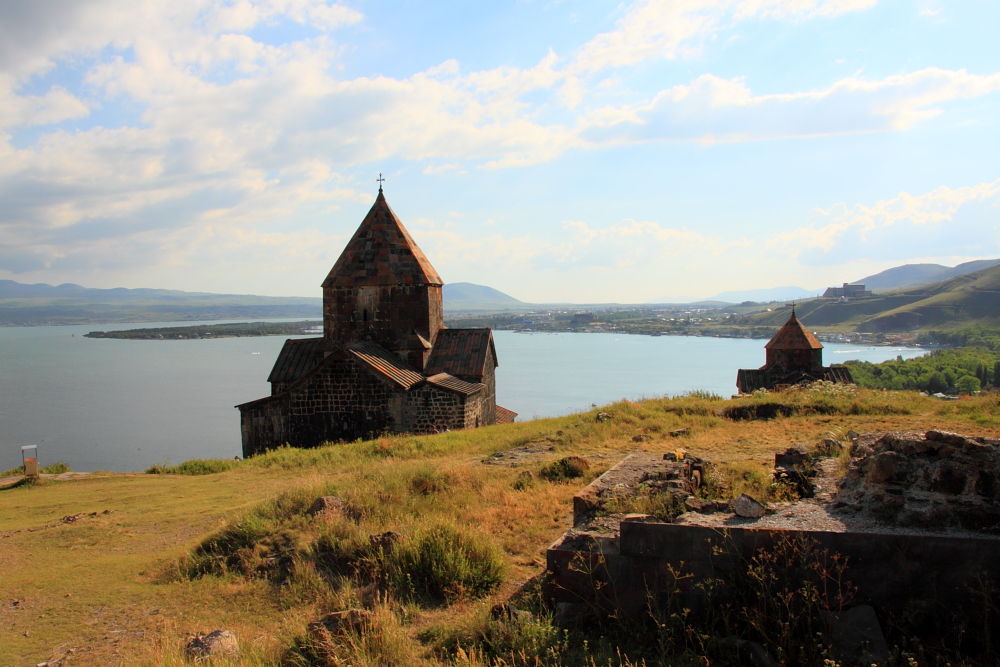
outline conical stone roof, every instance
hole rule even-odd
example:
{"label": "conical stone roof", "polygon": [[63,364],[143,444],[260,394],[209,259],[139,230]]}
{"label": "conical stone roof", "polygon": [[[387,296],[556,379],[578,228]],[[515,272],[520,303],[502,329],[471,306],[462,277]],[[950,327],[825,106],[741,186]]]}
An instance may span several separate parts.
{"label": "conical stone roof", "polygon": [[406,285],[443,285],[443,281],[388,204],[380,188],[376,201],[347,245],[323,283],[322,287],[350,287]]}
{"label": "conical stone roof", "polygon": [[793,308],[792,315],[786,323],[765,346],[765,348],[775,350],[796,350],[823,349],[822,345],[816,337],[802,325],[795,315]]}

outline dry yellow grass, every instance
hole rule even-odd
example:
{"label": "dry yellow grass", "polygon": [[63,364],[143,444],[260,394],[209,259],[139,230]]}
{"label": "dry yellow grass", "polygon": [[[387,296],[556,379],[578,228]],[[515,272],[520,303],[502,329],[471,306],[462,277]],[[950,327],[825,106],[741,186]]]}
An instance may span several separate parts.
{"label": "dry yellow grass", "polygon": [[[591,413],[434,436],[400,437],[307,450],[282,450],[246,462],[234,470],[205,476],[113,475],[0,490],[0,665],[33,664],[69,655],[63,665],[178,664],[184,636],[223,627],[235,630],[249,655],[233,664],[272,665],[320,612],[345,602],[343,590],[326,597],[282,589],[264,581],[233,576],[189,579],[178,576],[178,563],[200,540],[248,509],[291,488],[328,486],[363,510],[362,528],[373,533],[388,530],[410,531],[444,519],[485,534],[504,550],[508,576],[498,592],[486,600],[462,600],[447,606],[408,605],[398,628],[412,644],[414,663],[437,664],[427,645],[428,629],[466,625],[544,570],[545,548],[570,525],[572,496],[587,480],[556,484],[539,480],[518,491],[513,482],[518,473],[563,456],[578,455],[591,461],[593,476],[634,450],[671,451],[681,447],[710,460],[767,473],[774,451],[848,431],[945,429],[996,436],[1000,430],[1000,406],[991,396],[947,404],[910,393],[886,394],[862,391],[852,399],[833,401],[835,409],[766,421],[733,422],[715,413],[733,402],[690,398],[617,403],[603,408],[614,419],[599,424]],[[519,467],[484,465],[489,454],[533,443],[540,453]],[[410,485],[413,479],[429,473],[444,481],[442,488],[426,494]],[[854,406],[875,406],[884,414],[847,414]],[[669,430],[690,428],[688,437],[670,438]],[[806,407],[814,400],[792,396],[788,401]],[[98,513],[62,524],[63,516]],[[642,432],[653,439],[636,443],[631,438]],[[479,664],[473,655],[465,664]]]}

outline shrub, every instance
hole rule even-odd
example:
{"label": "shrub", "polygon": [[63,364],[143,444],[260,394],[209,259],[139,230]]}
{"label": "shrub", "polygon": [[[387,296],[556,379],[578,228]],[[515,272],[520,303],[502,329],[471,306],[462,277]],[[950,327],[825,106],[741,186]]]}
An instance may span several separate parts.
{"label": "shrub", "polygon": [[553,482],[579,478],[584,476],[590,468],[589,462],[578,456],[570,456],[558,460],[552,463],[543,466],[539,472],[539,476],[545,479]]}
{"label": "shrub", "polygon": [[399,545],[383,557],[384,575],[391,589],[403,598],[419,598],[448,602],[465,597],[478,598],[490,593],[502,582],[505,567],[502,558],[493,544],[467,530],[446,524],[428,529]]}
{"label": "shrub", "polygon": [[453,482],[451,474],[440,472],[429,468],[418,471],[410,480],[409,485],[411,491],[415,494],[426,496],[438,494],[448,490]]}

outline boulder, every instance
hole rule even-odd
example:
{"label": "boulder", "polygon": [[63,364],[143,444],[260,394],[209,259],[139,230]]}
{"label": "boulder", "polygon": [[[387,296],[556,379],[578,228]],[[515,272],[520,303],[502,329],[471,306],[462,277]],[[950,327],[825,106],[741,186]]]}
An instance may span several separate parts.
{"label": "boulder", "polygon": [[730,510],[742,518],[758,519],[764,516],[766,512],[766,507],[748,495],[744,494],[730,501]]}
{"label": "boulder", "polygon": [[237,638],[230,630],[218,629],[205,635],[199,635],[189,638],[185,646],[184,653],[186,658],[199,662],[214,657],[237,657],[240,651]]}
{"label": "boulder", "polygon": [[596,421],[600,422],[604,422],[612,419],[611,415],[605,412],[599,412],[596,416]]}

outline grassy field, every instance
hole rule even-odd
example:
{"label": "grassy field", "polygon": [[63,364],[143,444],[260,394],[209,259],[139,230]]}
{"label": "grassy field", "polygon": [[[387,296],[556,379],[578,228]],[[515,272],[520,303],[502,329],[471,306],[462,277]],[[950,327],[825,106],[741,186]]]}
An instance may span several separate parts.
{"label": "grassy field", "polygon": [[[1000,403],[993,395],[946,403],[912,393],[838,389],[805,391],[728,401],[702,396],[617,403],[601,408],[613,418],[596,422],[596,412],[432,436],[402,436],[308,450],[284,449],[231,466],[196,464],[155,474],[103,474],[73,481],[47,481],[0,490],[0,666],[29,665],[63,657],[63,665],[179,665],[185,636],[224,627],[236,632],[245,651],[239,665],[547,665],[660,664],[641,651],[619,657],[607,638],[568,636],[553,628],[537,594],[547,546],[571,525],[571,496],[589,480],[633,450],[672,451],[682,447],[717,464],[728,493],[748,490],[767,499],[772,452],[849,431],[943,429],[996,436],[1000,431]],[[362,605],[372,609],[375,632],[349,636],[332,652],[318,653],[305,643],[306,624],[327,612]],[[513,597],[540,619],[516,630],[488,618],[491,606]],[[350,506],[352,516],[317,521],[303,511],[319,495],[339,495]],[[580,456],[591,464],[582,478],[548,480],[538,474],[544,466],[567,456]],[[368,545],[369,534],[400,532],[411,546],[388,556]],[[444,559],[469,556],[453,567],[469,575],[442,575],[425,557],[437,552]],[[493,453],[527,447],[518,466],[490,464]],[[778,401],[788,415],[769,420],[751,418],[768,411],[757,406]],[[688,437],[670,438],[670,430],[690,428]],[[460,583],[434,588],[434,576]],[[718,416],[729,408],[741,421]]]}

